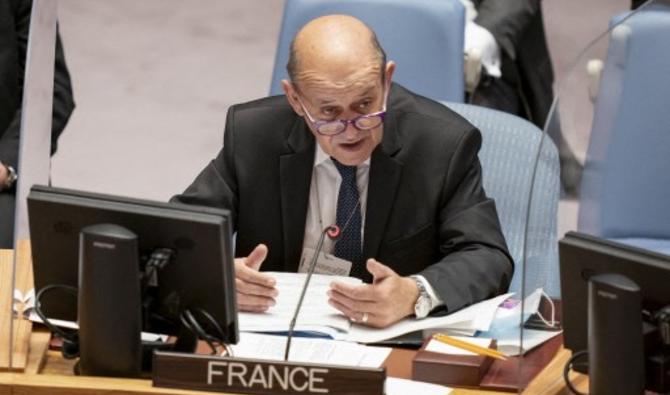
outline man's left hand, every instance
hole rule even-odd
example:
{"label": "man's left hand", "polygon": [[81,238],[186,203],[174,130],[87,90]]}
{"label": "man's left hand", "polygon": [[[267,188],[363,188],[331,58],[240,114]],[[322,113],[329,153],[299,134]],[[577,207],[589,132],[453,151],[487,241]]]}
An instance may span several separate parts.
{"label": "man's left hand", "polygon": [[366,268],[373,276],[372,284],[351,285],[336,281],[332,283],[328,292],[329,304],[343,313],[353,321],[374,327],[384,328],[414,313],[414,305],[418,297],[419,293],[416,283],[412,278],[400,276],[387,266],[373,259],[369,259],[366,264]]}

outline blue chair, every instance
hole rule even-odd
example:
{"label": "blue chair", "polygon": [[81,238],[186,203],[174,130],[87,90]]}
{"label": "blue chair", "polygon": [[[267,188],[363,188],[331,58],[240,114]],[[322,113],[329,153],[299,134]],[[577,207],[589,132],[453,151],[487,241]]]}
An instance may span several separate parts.
{"label": "blue chair", "polygon": [[[558,152],[552,140],[533,124],[519,117],[499,111],[472,105],[456,103],[445,103],[445,105],[461,115],[479,129],[482,135],[482,145],[479,156],[482,167],[484,189],[495,201],[503,232],[510,252],[515,262],[515,270],[510,289],[517,292],[521,290],[522,269],[526,270],[526,293],[541,287],[551,296],[560,296],[557,243],[557,216],[560,188],[560,170]],[[525,265],[522,260],[524,245],[524,234],[528,232]],[[534,166],[541,143],[541,151],[535,175]],[[528,212],[529,193],[533,193],[530,212]]]}
{"label": "blue chair", "polygon": [[[578,227],[580,231],[670,255],[670,108],[667,103],[670,87],[670,5],[655,4],[642,10],[615,27],[612,31],[597,98],[590,141],[582,181]],[[623,18],[625,14],[612,19],[613,26]]]}
{"label": "blue chair", "polygon": [[270,95],[283,94],[281,80],[287,78],[286,69],[291,41],[300,28],[313,18],[330,14],[347,14],[358,18],[374,30],[389,59],[397,62],[397,68],[393,79],[415,92],[433,99],[462,102],[464,98],[463,46],[464,34],[464,9],[459,0],[413,0],[409,1],[397,0],[286,0],[270,89]]}

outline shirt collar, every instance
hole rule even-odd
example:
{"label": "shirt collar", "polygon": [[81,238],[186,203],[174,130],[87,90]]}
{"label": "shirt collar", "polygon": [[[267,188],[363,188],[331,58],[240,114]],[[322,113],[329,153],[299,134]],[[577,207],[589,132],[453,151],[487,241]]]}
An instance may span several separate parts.
{"label": "shirt collar", "polygon": [[[324,163],[325,161],[330,160],[330,156],[326,153],[325,152],[317,141],[315,145],[316,146],[316,150],[314,162],[314,167],[316,167]],[[368,158],[360,165],[358,166],[368,167],[370,164],[370,158]]]}

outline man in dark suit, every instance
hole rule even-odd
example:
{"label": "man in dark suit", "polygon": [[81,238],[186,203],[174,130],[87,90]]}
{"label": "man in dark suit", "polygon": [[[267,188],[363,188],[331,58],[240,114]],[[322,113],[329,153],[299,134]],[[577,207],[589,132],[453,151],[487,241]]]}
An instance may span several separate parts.
{"label": "man in dark suit", "polygon": [[[553,86],[554,78],[552,65],[546,41],[541,4],[541,0],[471,0],[477,14],[471,22],[489,32],[499,50],[497,62],[500,75],[484,77],[479,85],[470,96],[471,103],[508,112],[523,117],[544,130],[554,97]],[[546,130],[558,146],[561,165],[561,183],[567,195],[575,195],[578,191],[582,168],[561,132],[558,114],[554,114]]]}
{"label": "man in dark suit", "polygon": [[336,243],[326,243],[324,250],[335,254],[331,260],[368,283],[354,286],[334,281],[329,292],[330,303],[353,320],[381,328],[414,313],[420,319],[432,311],[452,311],[507,291],[513,268],[499,224],[494,202],[486,196],[482,187],[480,164],[477,157],[482,137],[472,125],[442,105],[412,93],[391,81],[396,64],[387,60],[372,31],[353,17],[338,15],[313,19],[295,37],[288,66],[290,80],[282,81],[286,96],[271,97],[229,108],[223,149],[176,201],[222,207],[231,211],[237,236],[236,283],[240,310],[263,311],[273,304],[276,291],[272,277],[257,271],[261,264],[264,270],[297,272],[302,250],[315,247],[322,229],[336,222],[342,234]]}
{"label": "man in dark suit", "polygon": [[521,116],[531,121],[542,129],[553,100],[553,71],[545,37],[540,0],[472,0],[477,11],[473,22],[490,32],[500,50],[500,67],[502,75],[498,78],[485,79],[474,93],[472,99],[474,103],[495,108]]}
{"label": "man in dark suit", "polygon": [[[0,0],[0,248],[11,248],[13,240],[15,196],[15,182],[18,175],[18,163],[21,110],[25,67],[32,1],[26,0]],[[74,108],[74,104],[69,75],[65,62],[62,46],[58,37],[56,43],[51,146],[51,154],[55,152],[58,137],[64,128]]]}

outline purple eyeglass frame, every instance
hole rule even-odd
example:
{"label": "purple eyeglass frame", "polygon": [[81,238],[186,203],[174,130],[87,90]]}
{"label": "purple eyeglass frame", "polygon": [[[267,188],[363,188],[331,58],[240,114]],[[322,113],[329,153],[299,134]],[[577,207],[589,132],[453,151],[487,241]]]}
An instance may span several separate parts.
{"label": "purple eyeglass frame", "polygon": [[[387,95],[385,93],[383,106],[381,111],[368,114],[364,114],[348,120],[340,119],[330,121],[316,120],[313,117],[306,108],[298,95],[296,97],[308,119],[314,126],[317,132],[318,133],[325,136],[336,136],[346,131],[348,125],[351,124],[359,131],[365,131],[373,129],[379,125],[367,129],[361,128],[356,124],[357,120],[368,118],[379,117],[381,120],[380,126],[385,120],[387,99]],[[338,123],[344,125],[341,131],[334,133],[324,133],[319,130],[324,125],[329,124],[333,124]]]}

